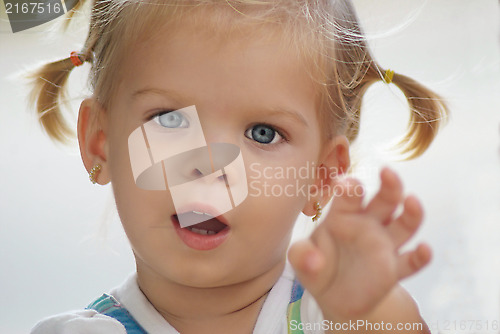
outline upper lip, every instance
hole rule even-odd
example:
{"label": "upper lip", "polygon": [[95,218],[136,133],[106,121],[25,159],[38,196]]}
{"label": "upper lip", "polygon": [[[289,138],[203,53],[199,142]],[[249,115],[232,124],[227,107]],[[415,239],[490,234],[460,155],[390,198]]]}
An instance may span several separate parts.
{"label": "upper lip", "polygon": [[178,215],[188,212],[201,212],[212,216],[218,220],[222,223],[229,226],[229,224],[227,220],[220,212],[220,211],[210,205],[202,203],[196,202],[198,203],[191,203],[181,206],[176,212],[177,216]]}

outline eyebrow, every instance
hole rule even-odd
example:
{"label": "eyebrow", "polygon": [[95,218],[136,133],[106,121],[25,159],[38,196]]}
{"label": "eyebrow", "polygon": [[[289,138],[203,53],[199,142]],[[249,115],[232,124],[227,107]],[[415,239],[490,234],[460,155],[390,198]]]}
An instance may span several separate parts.
{"label": "eyebrow", "polygon": [[[163,95],[173,99],[177,101],[185,101],[186,97],[172,90],[168,90],[156,88],[146,88],[135,91],[132,95],[132,99],[134,100],[138,98],[142,95],[152,94]],[[272,116],[281,116],[290,117],[301,123],[308,128],[308,124],[306,120],[303,115],[296,111],[277,107],[279,108],[273,108],[265,109],[265,114]]]}
{"label": "eyebrow", "polygon": [[274,116],[274,115],[279,116],[283,116],[290,117],[301,123],[308,128],[308,124],[306,120],[303,115],[298,112],[291,110],[280,108],[271,108],[273,109],[266,110],[266,114]]}
{"label": "eyebrow", "polygon": [[176,92],[171,90],[167,90],[156,88],[146,88],[135,91],[132,95],[132,99],[134,100],[138,98],[143,95],[152,94],[163,95],[179,101],[181,100],[185,100],[184,96]]}

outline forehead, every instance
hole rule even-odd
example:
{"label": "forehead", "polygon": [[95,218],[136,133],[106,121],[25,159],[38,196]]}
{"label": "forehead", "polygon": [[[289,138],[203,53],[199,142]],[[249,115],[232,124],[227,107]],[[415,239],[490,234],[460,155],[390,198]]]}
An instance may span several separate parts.
{"label": "forehead", "polygon": [[175,98],[190,101],[175,101],[184,104],[214,103],[233,105],[238,103],[281,104],[289,104],[302,109],[315,109],[315,92],[313,83],[308,71],[306,62],[297,50],[288,43],[279,29],[272,25],[255,27],[251,24],[243,24],[237,27],[233,26],[230,31],[212,24],[206,24],[202,19],[192,17],[178,20],[174,23],[165,24],[146,38],[142,38],[130,48],[123,59],[120,92],[130,95],[139,90],[149,88],[156,88],[177,92]]}

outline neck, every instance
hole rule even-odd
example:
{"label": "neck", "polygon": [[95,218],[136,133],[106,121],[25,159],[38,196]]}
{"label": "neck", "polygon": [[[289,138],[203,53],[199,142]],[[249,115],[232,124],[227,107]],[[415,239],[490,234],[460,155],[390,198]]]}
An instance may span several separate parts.
{"label": "neck", "polygon": [[266,272],[243,282],[217,287],[203,288],[187,286],[160,276],[139,262],[137,262],[138,283],[140,288],[147,298],[160,314],[178,331],[183,334],[198,333],[219,333],[223,332],[238,333],[251,333],[256,322],[260,311],[269,292],[281,275],[285,264],[285,260]]}

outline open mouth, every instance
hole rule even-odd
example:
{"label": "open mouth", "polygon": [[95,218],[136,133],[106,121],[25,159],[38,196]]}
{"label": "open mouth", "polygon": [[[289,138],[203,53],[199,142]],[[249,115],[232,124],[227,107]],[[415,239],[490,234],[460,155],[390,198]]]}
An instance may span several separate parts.
{"label": "open mouth", "polygon": [[[207,251],[215,249],[224,243],[229,237],[231,227],[223,215],[215,216],[205,212],[212,210],[209,208],[203,211],[204,212],[191,209],[186,210],[185,212],[170,216],[173,223],[177,234],[184,244],[193,249],[203,251]],[[189,223],[185,227],[181,227],[179,219],[184,223]]]}
{"label": "open mouth", "polygon": [[173,216],[177,222],[179,222],[179,218],[187,225],[186,229],[194,233],[201,235],[214,235],[228,228],[228,225],[224,223],[216,217],[213,216],[207,213],[195,211],[188,211],[177,215],[177,214]]}

